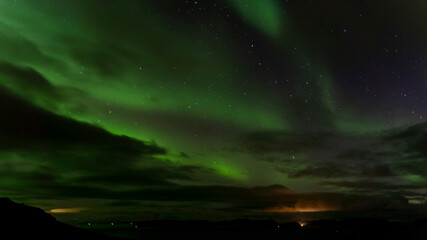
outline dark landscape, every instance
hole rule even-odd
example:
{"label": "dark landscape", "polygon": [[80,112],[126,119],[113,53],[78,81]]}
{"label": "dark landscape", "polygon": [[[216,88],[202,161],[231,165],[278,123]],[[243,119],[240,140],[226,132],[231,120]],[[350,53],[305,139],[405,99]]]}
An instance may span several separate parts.
{"label": "dark landscape", "polygon": [[209,239],[320,239],[425,239],[427,235],[427,218],[418,220],[414,222],[390,222],[386,220],[370,218],[338,220],[316,220],[308,222],[294,222],[278,223],[272,220],[257,220],[239,219],[231,221],[214,222],[208,221],[149,221],[126,223],[93,223],[85,229],[76,227],[59,222],[54,218],[40,209],[13,202],[7,198],[0,198],[0,208],[1,216],[0,227],[2,235],[7,237],[2,239],[89,239],[109,240],[130,239]]}
{"label": "dark landscape", "polygon": [[58,239],[64,239],[68,240],[75,239],[91,239],[98,240],[105,239],[105,240],[114,239],[104,235],[85,230],[66,224],[59,222],[53,217],[45,212],[41,209],[14,202],[7,198],[0,198],[0,225],[1,239],[45,239],[49,240]]}

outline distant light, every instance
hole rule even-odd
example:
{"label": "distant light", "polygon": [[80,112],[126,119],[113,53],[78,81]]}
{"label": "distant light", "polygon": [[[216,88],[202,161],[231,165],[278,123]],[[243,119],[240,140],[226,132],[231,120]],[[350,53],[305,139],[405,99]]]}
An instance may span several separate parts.
{"label": "distant light", "polygon": [[64,208],[52,209],[48,212],[53,213],[76,213],[86,210],[85,208],[81,208],[77,207],[78,208]]}

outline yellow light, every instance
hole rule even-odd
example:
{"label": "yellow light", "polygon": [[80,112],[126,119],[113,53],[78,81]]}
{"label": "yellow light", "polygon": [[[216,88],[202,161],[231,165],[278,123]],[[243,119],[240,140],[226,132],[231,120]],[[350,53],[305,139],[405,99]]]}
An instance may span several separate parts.
{"label": "yellow light", "polygon": [[82,211],[86,209],[82,208],[59,208],[57,209],[52,209],[49,211],[47,212],[54,213],[77,213]]}

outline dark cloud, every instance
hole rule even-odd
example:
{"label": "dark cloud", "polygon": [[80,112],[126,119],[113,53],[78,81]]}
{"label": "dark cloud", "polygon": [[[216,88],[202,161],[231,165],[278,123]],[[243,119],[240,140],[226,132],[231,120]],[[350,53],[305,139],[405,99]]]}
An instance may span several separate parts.
{"label": "dark cloud", "polygon": [[86,184],[90,183],[94,184],[98,183],[107,184],[111,186],[118,186],[122,185],[133,186],[154,186],[177,185],[170,181],[173,180],[180,180],[193,181],[197,180],[197,175],[203,172],[207,174],[208,170],[194,166],[172,166],[169,164],[156,164],[156,167],[145,167],[141,169],[124,168],[120,171],[116,171],[110,174],[99,174],[95,173],[86,175],[86,176],[75,179],[76,182],[80,184]]}
{"label": "dark cloud", "polygon": [[390,159],[390,163],[399,175],[412,175],[425,176],[427,172],[427,123],[421,123],[415,125],[393,129],[386,134],[382,139],[383,143],[392,147],[388,153],[387,158]]}
{"label": "dark cloud", "polygon": [[[6,189],[19,191],[20,187],[25,186],[36,189],[51,185],[52,183],[56,181],[54,174],[52,174],[53,169],[50,167],[41,167],[37,169],[26,170],[24,166],[19,166],[13,165],[9,162],[1,163],[0,179],[0,183],[3,190],[7,190]],[[4,162],[4,156],[3,158],[0,162]]]}
{"label": "dark cloud", "polygon": [[348,176],[350,173],[347,169],[341,166],[337,166],[337,164],[329,162],[330,163],[322,163],[317,166],[310,166],[304,169],[289,174],[289,176],[293,178],[306,177],[313,177],[328,178],[332,178]]}
{"label": "dark cloud", "polygon": [[427,159],[427,123],[423,123],[401,129],[397,129],[384,139],[391,141],[394,146],[399,148],[399,150],[403,151],[407,154],[406,158],[415,159]]}
{"label": "dark cloud", "polygon": [[85,187],[77,188],[65,188],[66,191],[59,191],[55,193],[60,195],[65,194],[69,194],[76,191],[80,191],[82,196],[90,198],[114,199],[122,201],[135,200],[161,203],[176,202],[201,205],[201,203],[215,203],[221,206],[228,206],[241,213],[246,213],[249,211],[270,212],[339,211],[344,211],[390,209],[400,209],[408,206],[408,200],[400,194],[368,194],[360,193],[354,194],[332,193],[296,193],[283,186],[272,186],[253,188],[249,188],[218,186],[172,186],[150,187],[142,188],[138,190],[118,191],[114,191],[103,189],[97,189]]}
{"label": "dark cloud", "polygon": [[29,94],[34,95],[29,98],[33,98],[37,96],[45,96],[53,100],[61,100],[62,96],[52,84],[43,76],[35,70],[29,67],[19,67],[6,62],[0,62],[0,75],[2,80],[1,84],[5,85],[9,87],[16,88],[18,92],[25,92],[28,97]]}
{"label": "dark cloud", "polygon": [[384,141],[385,134],[375,134],[356,136],[348,136],[331,132],[317,132],[295,133],[279,131],[272,131],[268,132],[260,132],[243,135],[237,140],[235,150],[248,153],[252,155],[259,160],[279,164],[277,170],[293,178],[339,178],[360,177],[381,178],[398,176],[399,171],[396,165],[391,164],[391,160],[396,155],[395,151],[392,147],[391,141]]}
{"label": "dark cloud", "polygon": [[[123,199],[152,201],[199,202],[219,202],[239,204],[267,203],[288,202],[291,204],[295,199],[295,193],[284,186],[277,185],[265,187],[247,188],[223,186],[194,186],[177,185],[173,186],[164,186],[146,187],[135,190],[121,191],[118,192],[114,191],[110,192],[109,198],[114,199]],[[109,192],[99,191],[99,195],[95,192],[90,193],[88,190],[87,195],[93,197],[106,197],[103,195]]]}
{"label": "dark cloud", "polygon": [[416,184],[411,185],[405,184],[407,185],[399,184],[394,184],[383,182],[368,181],[364,180],[366,181],[341,181],[335,182],[327,181],[321,182],[318,184],[324,185],[328,185],[348,188],[353,189],[367,189],[379,191],[390,190],[410,190],[427,188],[427,185],[414,185]]}
{"label": "dark cloud", "polygon": [[119,200],[115,201],[111,201],[104,205],[111,207],[119,207],[126,206],[124,207],[133,206],[139,206],[141,203],[137,201],[122,200]]}
{"label": "dark cloud", "polygon": [[369,164],[361,163],[356,164],[354,163],[346,163],[324,162],[326,163],[313,164],[303,169],[292,172],[289,173],[289,176],[293,178],[307,177],[328,178],[358,177],[369,177],[373,178],[380,177],[391,177],[396,175],[391,169],[389,165],[382,163],[373,163]]}
{"label": "dark cloud", "polygon": [[347,135],[330,132],[295,133],[279,131],[259,132],[241,135],[234,144],[233,151],[250,154],[254,158],[261,161],[266,161],[276,165],[277,170],[292,178],[393,178],[405,185],[405,175],[412,175],[425,176],[427,167],[427,125],[423,123],[412,126],[358,135]]}
{"label": "dark cloud", "polygon": [[36,107],[21,99],[15,95],[3,89],[0,89],[0,105],[6,118],[0,118],[1,145],[0,150],[17,149],[36,149],[40,150],[47,149],[70,148],[74,146],[86,146],[97,147],[105,150],[109,149],[113,152],[136,154],[145,154],[149,155],[156,154],[164,154],[166,150],[154,145],[150,145],[125,136],[116,136],[100,128],[95,127],[89,124],[75,121],[64,117],[58,116],[40,108]]}
{"label": "dark cloud", "polygon": [[124,136],[114,135],[98,127],[59,116],[30,104],[14,94],[4,89],[0,89],[0,107],[6,117],[0,119],[0,149],[2,172],[0,179],[3,190],[8,190],[16,193],[20,191],[23,195],[28,194],[51,196],[76,197],[90,196],[95,197],[113,197],[114,193],[104,188],[115,189],[124,186],[138,188],[143,186],[171,185],[173,180],[179,180],[194,181],[198,174],[209,173],[206,169],[193,166],[175,166],[163,160],[155,160],[155,156],[162,155],[167,156],[167,150],[152,143],[148,143]]}
{"label": "dark cloud", "polygon": [[[405,199],[400,196],[328,193],[296,193],[285,187],[278,185],[266,187],[250,188],[223,186],[206,186],[182,185],[178,181],[196,182],[198,174],[211,173],[205,169],[192,166],[175,166],[166,162],[158,162],[154,161],[156,155],[167,155],[166,150],[156,145],[127,137],[114,135],[104,130],[89,124],[75,121],[56,115],[30,104],[4,89],[0,89],[0,106],[8,117],[0,119],[2,165],[5,170],[0,178],[2,190],[16,196],[30,196],[36,199],[63,199],[86,198],[110,200],[124,204],[128,201],[138,201],[220,203],[222,208],[229,206],[238,212],[257,211],[263,212],[286,211],[301,211],[305,209],[332,210],[395,208],[406,206]],[[290,175],[294,177],[317,177],[330,178],[351,175],[362,176],[391,175],[390,170],[385,165],[373,164],[355,171],[346,169],[334,162],[311,166]],[[273,152],[285,152],[280,147],[283,141],[293,145],[293,149],[303,149],[307,145],[326,148],[319,139],[312,139],[288,137],[282,134],[264,135],[255,135],[251,142],[260,147],[249,147],[250,152],[258,154]],[[356,188],[356,185],[335,183],[335,185]],[[375,185],[372,189],[383,187],[387,189],[397,189],[383,185]],[[360,190],[371,186],[365,183],[365,187],[358,186]],[[10,161],[10,158],[18,156],[18,160]],[[28,154],[37,161],[27,159]],[[324,182],[323,185],[334,185],[330,182]],[[9,151],[14,151],[15,156],[9,155]],[[262,145],[270,142],[275,143],[270,145]]]}
{"label": "dark cloud", "polygon": [[[91,187],[84,184],[78,185],[61,184],[50,188],[40,188],[31,193],[38,193],[34,198],[49,199],[72,199],[76,197],[83,198],[111,200],[108,205],[117,207],[128,206],[143,207],[150,206],[151,202],[156,202],[159,208],[165,208],[164,204],[177,203],[185,204],[192,207],[193,211],[204,204],[214,204],[221,208],[228,206],[228,208],[233,209],[234,213],[247,214],[254,211],[259,213],[263,212],[268,213],[280,212],[329,211],[344,211],[390,209],[398,209],[408,206],[408,200],[400,194],[391,195],[386,193],[369,194],[359,193],[354,194],[334,193],[297,193],[283,186],[277,185],[251,188],[220,186],[186,186],[180,185],[146,186],[133,190],[118,189],[102,187]],[[196,202],[198,206],[193,206]]]}
{"label": "dark cloud", "polygon": [[[21,97],[27,101],[35,103],[48,109],[56,111],[57,109],[65,107],[60,104],[71,100],[72,99],[79,99],[89,97],[81,90],[76,88],[63,86],[59,87],[54,85],[42,74],[30,66],[18,65],[3,61],[0,61],[0,87],[4,88],[13,93]],[[81,104],[76,102],[67,107],[70,110],[84,111],[85,107]]]}
{"label": "dark cloud", "polygon": [[357,171],[359,172],[358,176],[365,177],[369,177],[373,178],[378,177],[388,177],[397,176],[397,175],[391,168],[389,164],[385,163],[372,163],[374,164],[369,164],[368,167],[362,167]]}
{"label": "dark cloud", "polygon": [[334,134],[322,133],[296,133],[280,131],[272,131],[268,132],[256,132],[247,134],[243,134],[237,139],[237,143],[243,151],[247,151],[258,155],[278,153],[286,153],[290,154],[299,152],[304,150],[311,149],[327,148],[328,147],[325,143],[325,139],[332,136]]}
{"label": "dark cloud", "polygon": [[350,149],[338,155],[337,157],[344,160],[349,160],[366,161],[370,161],[375,160],[379,158],[383,158],[391,153],[383,152],[377,152],[373,151],[370,149]]}

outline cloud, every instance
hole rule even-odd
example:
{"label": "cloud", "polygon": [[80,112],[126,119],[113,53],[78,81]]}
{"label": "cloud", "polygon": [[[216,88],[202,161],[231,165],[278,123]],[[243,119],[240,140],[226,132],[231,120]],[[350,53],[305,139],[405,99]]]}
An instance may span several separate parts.
{"label": "cloud", "polygon": [[241,151],[247,151],[254,154],[260,155],[267,154],[280,153],[289,154],[299,152],[310,149],[326,148],[325,142],[326,138],[331,137],[332,134],[322,133],[300,133],[296,132],[274,131],[266,131],[264,132],[258,132],[243,134],[240,135],[236,143]]}
{"label": "cloud", "polygon": [[45,96],[52,100],[60,100],[62,97],[57,88],[50,83],[45,77],[35,70],[30,67],[22,67],[5,62],[0,62],[0,70],[1,84],[10,88],[20,93],[26,93],[30,99],[40,95]]}
{"label": "cloud", "polygon": [[123,170],[108,174],[95,172],[75,179],[79,184],[96,183],[108,184],[111,186],[118,186],[122,185],[133,186],[154,186],[177,185],[170,180],[178,180],[197,181],[197,175],[201,172],[209,172],[208,170],[200,167],[192,166],[173,166],[169,164],[154,164],[157,166],[153,167],[147,166],[139,169],[127,168],[123,168]]}
{"label": "cloud", "polygon": [[13,64],[9,62],[0,61],[0,86],[17,95],[26,100],[53,111],[56,111],[64,108],[63,103],[69,103],[68,109],[73,109],[83,111],[84,107],[75,100],[72,104],[70,99],[80,99],[89,97],[84,92],[76,88],[63,86],[55,86],[42,74],[33,68],[29,66]]}
{"label": "cloud", "polygon": [[425,147],[427,142],[427,123],[376,132],[363,134],[342,134],[337,131],[323,132],[300,132],[270,131],[241,134],[234,143],[232,150],[240,153],[249,154],[252,158],[274,164],[279,172],[286,174],[289,178],[322,179],[338,178],[343,179],[383,179],[388,181],[392,179],[402,186],[406,185],[405,180],[409,175],[424,176],[427,172],[427,152]]}
{"label": "cloud", "polygon": [[[155,160],[158,155],[167,156],[167,150],[152,143],[146,142],[124,136],[115,135],[95,126],[56,115],[26,102],[16,95],[4,89],[0,89],[0,106],[8,117],[0,119],[1,142],[0,153],[2,157],[0,163],[4,170],[0,178],[1,190],[16,196],[29,196],[33,198],[54,199],[78,199],[82,198],[110,200],[121,205],[138,201],[137,208],[143,208],[146,202],[168,203],[177,202],[188,204],[196,203],[200,206],[211,205],[216,209],[233,208],[237,214],[263,212],[268,213],[288,211],[312,211],[370,209],[405,207],[407,203],[400,196],[329,193],[297,193],[286,187],[278,185],[250,188],[226,186],[214,186],[196,185],[199,174],[213,174],[209,169],[195,166],[175,165],[166,161]],[[311,140],[306,134],[295,138],[282,134],[270,134],[251,135],[246,149],[257,155],[288,152],[279,148],[283,142],[287,142],[297,152],[306,151],[310,149],[331,149],[326,143],[330,135]],[[337,161],[327,164],[308,162],[312,166],[294,173],[294,177],[342,177],[350,172],[359,176],[371,176],[382,172],[387,175],[387,168],[383,169],[382,165],[369,165],[358,172],[346,171]],[[186,181],[185,185],[179,181]]]}
{"label": "cloud", "polygon": [[140,141],[124,136],[120,136],[114,135],[100,128],[98,128],[86,123],[80,122],[56,115],[26,102],[15,95],[3,89],[0,89],[0,106],[7,118],[0,118],[1,137],[0,140],[2,143],[0,150],[17,149],[31,149],[38,150],[49,149],[54,151],[62,148],[69,149],[78,146],[92,146],[102,150],[107,150],[111,148],[119,153],[142,154],[150,155],[155,154],[163,154],[167,151],[155,145],[150,145]]}
{"label": "cloud", "polygon": [[[188,186],[177,185],[171,186],[146,187],[134,190],[127,190],[115,191],[104,189],[92,189],[84,187],[76,188],[75,191],[80,191],[82,197],[108,199],[119,201],[121,206],[124,201],[139,201],[139,207],[143,207],[154,202],[163,206],[163,203],[180,203],[187,204],[196,208],[208,204],[215,204],[222,208],[226,206],[233,209],[241,214],[260,212],[272,213],[277,212],[297,212],[344,211],[390,209],[399,209],[407,207],[409,201],[403,196],[399,194],[376,193],[378,194],[356,193],[352,194],[348,193],[296,193],[283,186],[278,185],[252,188],[217,186]],[[67,189],[63,192],[56,192],[61,196],[64,194],[70,194],[70,189]]]}
{"label": "cloud", "polygon": [[402,175],[407,174],[411,174],[423,176],[423,175],[427,174],[427,152],[426,148],[427,142],[427,122],[403,128],[399,128],[392,131],[389,135],[384,138],[384,141],[388,141],[394,147],[395,159],[395,164],[399,171]]}
{"label": "cloud", "polygon": [[0,181],[3,191],[9,191],[9,193],[39,197],[106,197],[114,198],[115,193],[118,189],[137,188],[143,186],[174,185],[173,180],[196,181],[199,174],[213,174],[207,169],[190,165],[175,165],[165,160],[158,160],[156,156],[167,156],[167,150],[151,142],[146,142],[128,137],[115,135],[95,126],[56,115],[31,104],[5,89],[0,88],[0,107],[6,117],[0,119],[0,160],[1,172]]}
{"label": "cloud", "polygon": [[427,185],[418,185],[412,184],[414,185],[404,184],[395,184],[383,182],[372,181],[368,181],[364,180],[366,181],[335,181],[337,182],[327,181],[321,182],[318,184],[323,185],[329,185],[348,188],[353,189],[366,189],[378,191],[391,190],[407,190],[422,189],[427,188]]}
{"label": "cloud", "polygon": [[341,177],[349,175],[349,171],[345,168],[337,165],[337,164],[330,162],[326,162],[328,163],[321,163],[317,165],[313,166],[309,166],[301,170],[297,170],[296,172],[290,173],[289,174],[290,178],[311,177],[328,178],[332,178]]}
{"label": "cloud", "polygon": [[289,177],[294,178],[308,177],[325,178],[332,178],[355,177],[366,177],[371,178],[392,177],[397,175],[391,170],[390,166],[384,163],[350,163],[325,162],[323,163],[314,163],[303,169],[294,171],[289,173]]}

